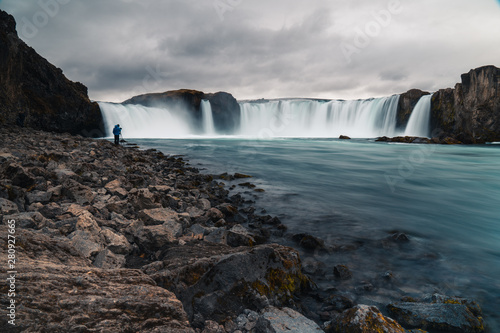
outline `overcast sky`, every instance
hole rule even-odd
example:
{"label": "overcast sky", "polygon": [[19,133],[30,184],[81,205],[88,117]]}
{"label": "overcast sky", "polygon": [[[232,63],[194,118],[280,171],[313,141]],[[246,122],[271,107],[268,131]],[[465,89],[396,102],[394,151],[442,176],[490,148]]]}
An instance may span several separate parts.
{"label": "overcast sky", "polygon": [[416,88],[431,91],[452,86],[460,80],[460,74],[484,65],[500,65],[500,5],[498,0],[312,0],[304,1],[282,0],[13,0],[0,0],[0,8],[16,17],[18,34],[29,45],[63,71],[69,79],[82,82],[89,88],[89,95],[94,100],[119,102],[138,94],[188,88],[207,92],[228,91],[238,99],[298,97],[351,99],[386,96]]}

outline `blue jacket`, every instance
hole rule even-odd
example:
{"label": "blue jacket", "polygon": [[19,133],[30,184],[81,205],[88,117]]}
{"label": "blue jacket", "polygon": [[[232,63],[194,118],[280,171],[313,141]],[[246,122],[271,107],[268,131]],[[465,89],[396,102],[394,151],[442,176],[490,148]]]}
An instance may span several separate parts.
{"label": "blue jacket", "polygon": [[121,129],[118,125],[115,125],[114,129],[113,127],[113,134],[116,135],[120,135],[121,133]]}

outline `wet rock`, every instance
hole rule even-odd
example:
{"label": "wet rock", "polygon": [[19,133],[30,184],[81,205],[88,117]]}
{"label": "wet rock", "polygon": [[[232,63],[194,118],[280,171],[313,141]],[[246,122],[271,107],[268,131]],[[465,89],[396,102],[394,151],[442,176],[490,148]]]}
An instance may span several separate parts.
{"label": "wet rock", "polygon": [[251,178],[252,178],[252,176],[244,174],[239,173],[235,173],[234,176],[235,179]]}
{"label": "wet rock", "polygon": [[294,294],[306,289],[311,285],[309,279],[302,274],[298,253],[292,249],[274,244],[246,247],[233,248],[217,244],[211,244],[207,242],[191,242],[181,247],[172,247],[167,250],[162,260],[166,265],[164,270],[152,276],[158,284],[172,290],[182,299],[186,310],[192,319],[197,312],[206,320],[210,319],[219,322],[230,316],[237,316],[245,309],[255,309],[269,302],[279,306],[286,304],[291,301]]}
{"label": "wet rock", "polygon": [[257,331],[265,333],[293,333],[297,332],[304,333],[323,333],[324,331],[313,321],[305,317],[298,312],[289,308],[285,308],[279,309],[275,307],[269,307],[261,311],[261,317],[257,326]]}
{"label": "wet rock", "polygon": [[215,208],[210,208],[206,214],[207,217],[213,222],[215,222],[219,220],[224,218],[224,215],[219,209]]}
{"label": "wet rock", "polygon": [[350,140],[351,138],[349,136],[341,135],[340,134],[339,139],[344,140]]}
{"label": "wet rock", "polygon": [[305,258],[303,261],[303,265],[302,263],[304,273],[311,275],[324,276],[326,275],[326,265],[323,263],[313,258]]}
{"label": "wet rock", "polygon": [[223,213],[225,217],[231,217],[237,214],[238,214],[238,209],[230,204],[228,203],[224,203],[216,207],[214,208],[216,208]]}
{"label": "wet rock", "polygon": [[334,310],[339,312],[343,312],[344,310],[349,309],[355,306],[354,302],[350,299],[348,297],[336,294],[333,294],[326,299],[325,304],[324,310],[330,311]]}
{"label": "wet rock", "polygon": [[393,317],[404,326],[412,328],[420,328],[426,330],[430,330],[473,333],[480,332],[484,332],[484,326],[481,311],[475,302],[466,299],[447,297],[439,295],[435,295],[427,302],[401,302],[390,304],[387,308]]}
{"label": "wet rock", "polygon": [[233,247],[244,246],[251,246],[255,244],[255,242],[254,238],[250,234],[247,229],[246,229],[242,226],[238,224],[234,226],[228,231],[227,238],[227,244]]}
{"label": "wet rock", "polygon": [[335,317],[330,321],[326,323],[324,329],[326,333],[366,333],[370,332],[395,333],[405,333],[407,332],[402,326],[392,319],[384,316],[377,307],[364,305],[358,305],[350,309],[346,310],[339,315]]}
{"label": "wet rock", "polygon": [[335,265],[333,271],[334,275],[337,279],[344,280],[348,280],[352,278],[352,274],[349,268],[345,265]]}

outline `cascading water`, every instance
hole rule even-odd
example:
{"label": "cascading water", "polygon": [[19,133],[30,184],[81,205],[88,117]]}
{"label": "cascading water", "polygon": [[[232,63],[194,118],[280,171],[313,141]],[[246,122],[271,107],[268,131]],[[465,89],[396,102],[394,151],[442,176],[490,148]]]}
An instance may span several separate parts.
{"label": "cascading water", "polygon": [[216,134],[213,118],[212,110],[210,102],[207,100],[202,100],[201,102],[201,106],[202,118],[204,134],[207,135],[212,135]]}
{"label": "cascading water", "polygon": [[405,130],[404,135],[407,136],[430,137],[429,128],[431,108],[431,104],[432,94],[430,95],[426,95],[421,97],[417,104],[412,112]]}
{"label": "cascading water", "polygon": [[105,128],[109,131],[108,135],[115,124],[119,124],[123,129],[123,136],[127,138],[182,138],[190,135],[193,136],[195,131],[192,125],[194,122],[191,116],[186,112],[181,112],[184,110],[172,110],[164,108],[159,108],[147,107],[139,105],[106,103],[100,101],[99,105],[101,109],[103,116]]}
{"label": "cascading water", "polygon": [[[399,94],[388,97],[363,100],[346,101],[338,100],[325,101],[301,99],[279,100],[274,100],[266,102],[240,102],[241,118],[241,123],[238,129],[232,134],[238,137],[259,138],[286,137],[320,137],[335,138],[341,135],[346,135],[356,138],[371,138],[379,136],[390,136],[401,135],[396,128],[396,118],[399,99]],[[211,137],[219,135],[215,128],[211,106],[209,100],[202,100],[201,105],[201,117],[197,119],[191,113],[184,109],[155,108],[136,105],[127,105],[108,103],[99,103],[102,111],[106,127],[109,131],[118,122],[123,128],[124,136],[131,138],[170,138]]]}
{"label": "cascading water", "polygon": [[396,117],[399,95],[389,97],[366,100],[344,101],[289,100],[271,101],[266,103],[250,102],[240,103],[241,111],[241,135],[255,137],[337,137],[341,135],[347,135],[352,137],[365,138],[375,137],[384,135],[393,136],[397,134],[396,127]]}

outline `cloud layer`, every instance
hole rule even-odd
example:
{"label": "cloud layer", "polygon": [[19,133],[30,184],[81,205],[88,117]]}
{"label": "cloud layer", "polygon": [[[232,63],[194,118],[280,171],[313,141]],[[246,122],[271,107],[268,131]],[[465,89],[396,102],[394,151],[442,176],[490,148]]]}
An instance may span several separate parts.
{"label": "cloud layer", "polygon": [[46,0],[30,1],[2,0],[0,7],[15,16],[19,35],[47,59],[62,69],[69,78],[87,84],[92,100],[122,101],[134,95],[183,88],[199,89],[206,92],[227,91],[239,99],[290,97],[307,97],[352,99],[392,95],[415,87],[430,91],[451,86],[460,79],[460,74],[476,67],[490,64],[500,66],[500,57],[498,20],[500,13],[498,2],[493,0],[443,0],[438,2],[430,0],[413,1],[397,0],[311,0],[307,2],[278,0],[271,1],[253,0]]}

